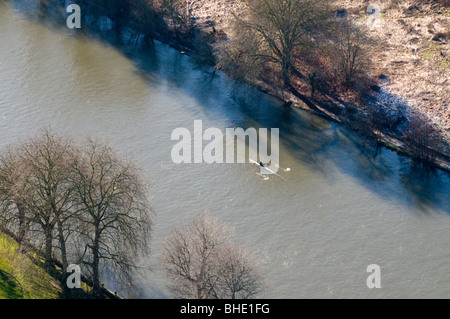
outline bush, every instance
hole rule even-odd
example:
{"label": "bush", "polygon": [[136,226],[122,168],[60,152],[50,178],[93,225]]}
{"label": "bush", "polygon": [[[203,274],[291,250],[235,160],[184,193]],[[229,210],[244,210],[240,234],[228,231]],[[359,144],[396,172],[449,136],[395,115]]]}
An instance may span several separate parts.
{"label": "bush", "polygon": [[358,75],[365,74],[370,64],[369,51],[369,38],[362,26],[359,26],[352,22],[346,20],[337,23],[333,36],[330,55],[333,57],[334,65],[338,78],[345,86],[350,87],[354,84]]}
{"label": "bush", "polygon": [[402,125],[404,125],[407,120],[406,112],[407,108],[405,104],[401,101],[397,99],[393,99],[390,97],[382,97],[382,99],[375,103],[369,103],[366,108],[366,113],[369,123],[372,128],[384,131],[387,130],[396,133],[400,133]]}
{"label": "bush", "polygon": [[410,118],[408,122],[407,128],[404,132],[404,138],[413,151],[413,155],[422,160],[429,162],[432,160],[433,149],[439,150],[442,146],[442,137],[439,128],[429,120],[427,116],[421,113],[415,113]]}

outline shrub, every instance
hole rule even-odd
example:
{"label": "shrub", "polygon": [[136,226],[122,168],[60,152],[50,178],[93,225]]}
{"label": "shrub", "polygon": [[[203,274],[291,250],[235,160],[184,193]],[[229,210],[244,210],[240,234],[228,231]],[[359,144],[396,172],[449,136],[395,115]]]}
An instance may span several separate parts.
{"label": "shrub", "polygon": [[387,130],[395,133],[399,133],[403,124],[407,121],[406,113],[407,109],[406,105],[400,100],[391,97],[387,95],[381,95],[379,100],[375,103],[368,103],[366,109],[366,113],[368,120],[369,124],[372,128],[384,131]]}
{"label": "shrub", "polygon": [[354,83],[357,76],[366,73],[370,63],[369,52],[369,39],[365,31],[362,26],[359,26],[350,21],[341,21],[336,26],[331,48],[331,56],[334,58],[336,73],[343,84],[348,87],[351,87]]}
{"label": "shrub", "polygon": [[431,161],[433,150],[441,148],[442,144],[442,138],[439,130],[436,125],[431,122],[427,116],[421,113],[416,113],[411,116],[408,122],[407,128],[404,132],[404,138],[413,151],[413,155],[422,160],[427,162]]}

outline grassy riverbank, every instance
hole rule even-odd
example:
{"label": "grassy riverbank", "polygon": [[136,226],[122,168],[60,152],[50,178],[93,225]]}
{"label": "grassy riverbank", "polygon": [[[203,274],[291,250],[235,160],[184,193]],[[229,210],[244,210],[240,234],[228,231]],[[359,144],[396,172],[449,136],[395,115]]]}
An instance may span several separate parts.
{"label": "grassy riverbank", "polygon": [[[39,256],[36,249],[30,246],[20,249],[17,241],[5,233],[0,231],[0,299],[90,299],[94,298],[91,293],[92,288],[92,284],[86,277],[82,276],[81,281],[81,289],[69,290],[63,290],[64,280],[63,272],[59,261],[55,260],[55,266],[50,272],[45,270],[43,258]],[[118,295],[102,287],[99,299],[121,299]]]}
{"label": "grassy riverbank", "polygon": [[0,299],[56,299],[61,297],[62,290],[57,280],[56,280],[37,265],[26,255],[18,251],[18,246],[17,242],[8,236],[0,232]]}

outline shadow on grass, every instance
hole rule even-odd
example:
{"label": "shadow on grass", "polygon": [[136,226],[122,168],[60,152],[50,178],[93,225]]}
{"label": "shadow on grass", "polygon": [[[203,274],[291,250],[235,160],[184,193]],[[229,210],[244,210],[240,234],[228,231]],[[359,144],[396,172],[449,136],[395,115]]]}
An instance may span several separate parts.
{"label": "shadow on grass", "polygon": [[2,270],[0,270],[0,300],[1,298],[10,299],[20,299],[24,298],[22,289],[16,278],[10,274]]}

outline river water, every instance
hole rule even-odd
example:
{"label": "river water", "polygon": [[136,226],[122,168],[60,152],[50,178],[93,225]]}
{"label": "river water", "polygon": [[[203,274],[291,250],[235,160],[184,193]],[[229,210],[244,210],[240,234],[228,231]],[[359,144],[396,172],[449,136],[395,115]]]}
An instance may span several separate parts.
{"label": "river water", "polygon": [[[265,298],[450,298],[450,176],[440,171],[424,171],[396,153],[385,149],[378,151],[345,128],[305,112],[285,107],[271,97],[245,86],[232,86],[220,73],[211,79],[211,69],[199,66],[190,58],[158,42],[151,48],[102,40],[98,37],[67,29],[56,19],[45,19],[35,1],[0,1],[0,148],[34,135],[45,126],[52,126],[56,131],[78,136],[100,135],[138,162],[151,182],[149,195],[155,214],[150,256],[142,265],[152,267],[136,279],[142,296],[148,298],[168,298],[166,275],[158,261],[162,243],[173,225],[206,210],[233,227],[236,242],[247,246],[261,258],[260,270],[266,281]],[[171,157],[171,132],[180,126],[193,130],[194,120],[202,120],[204,128],[280,128],[280,166],[292,168],[266,180],[254,173],[256,166],[249,164],[173,164]],[[375,263],[381,267],[381,289],[369,289],[366,284],[367,266]],[[120,39],[126,39],[126,31]]]}

